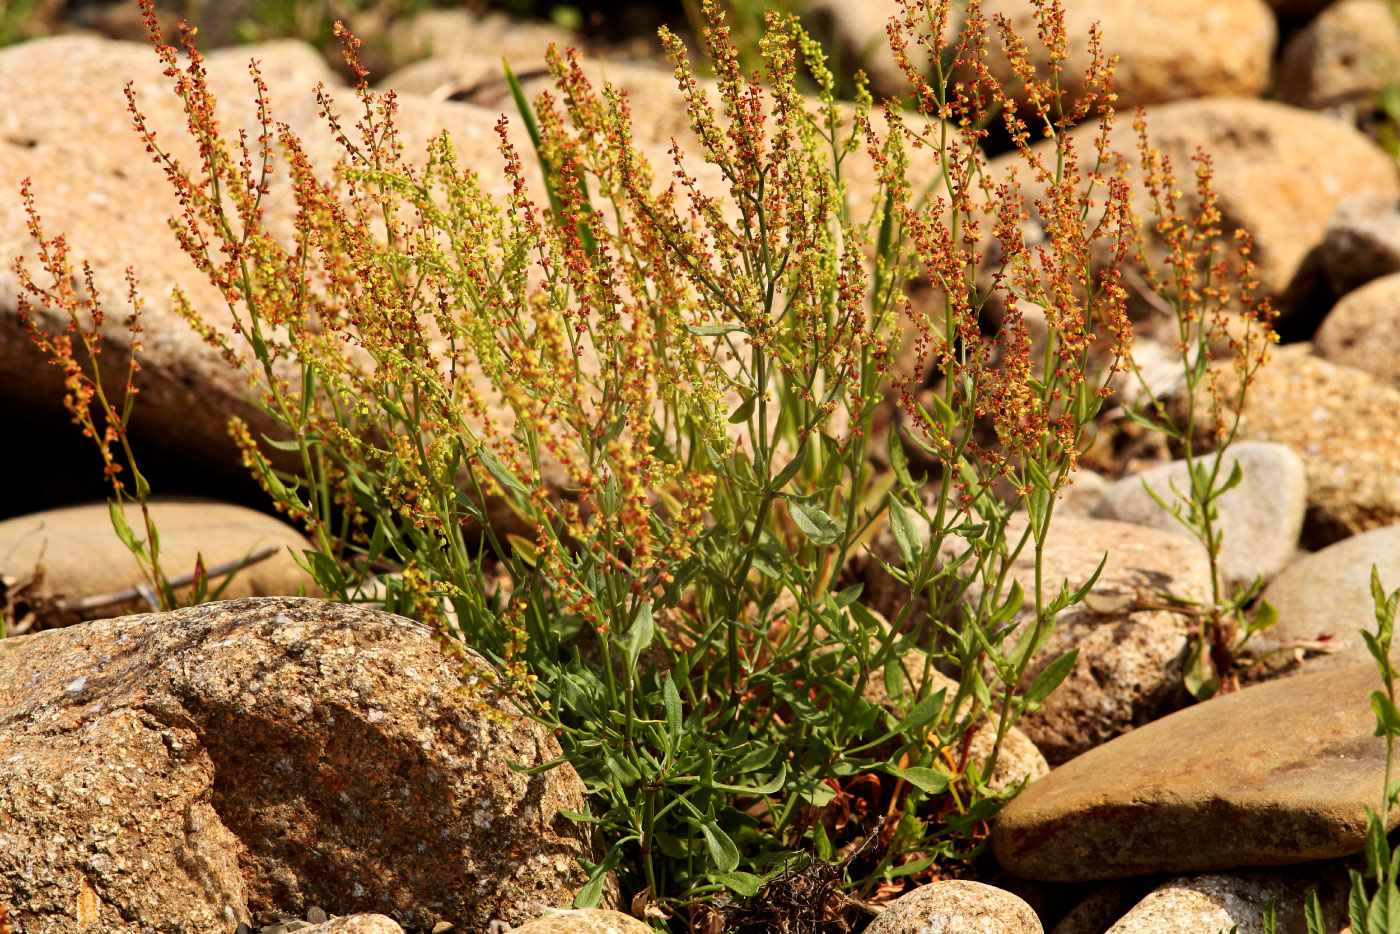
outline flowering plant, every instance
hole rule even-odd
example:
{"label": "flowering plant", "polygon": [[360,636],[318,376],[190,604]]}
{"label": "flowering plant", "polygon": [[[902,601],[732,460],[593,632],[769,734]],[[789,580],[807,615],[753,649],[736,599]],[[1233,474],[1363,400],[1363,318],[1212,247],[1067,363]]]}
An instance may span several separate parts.
{"label": "flowering plant", "polygon": [[[1059,2],[1037,4],[1042,67],[1004,21],[989,22],[972,0],[958,40],[948,40],[950,0],[908,0],[890,28],[892,50],[910,82],[909,102],[877,108],[859,78],[854,106],[839,105],[823,54],[793,18],[771,14],[759,48],[765,73],[745,75],[720,13],[705,4],[703,42],[714,81],[698,78],[679,38],[662,30],[691,135],[670,143],[664,181],[635,133],[625,92],[592,84],[576,54],[549,57],[556,90],[520,104],[548,207],[534,200],[530,170],[503,117],[498,127],[506,196],[495,198],[443,133],[414,166],[396,130],[396,95],[371,91],[352,38],[340,30],[355,77],[356,122],[344,123],[324,86],[316,97],[344,156],[329,176],[319,174],[294,130],[276,122],[255,62],[258,135],[223,136],[191,33],[179,51],[163,43],[148,0],[141,1],[200,155],[187,166],[161,145],[128,88],[136,128],[179,198],[173,228],[193,263],[227,300],[233,328],[217,328],[179,291],[173,302],[227,362],[246,371],[282,438],[257,437],[243,421],[230,425],[247,464],[279,509],[308,529],[307,567],[333,599],[377,602],[432,624],[446,653],[471,644],[499,666],[493,684],[558,735],[564,756],[586,783],[592,810],[569,817],[595,825],[605,846],[576,904],[594,904],[615,870],[640,916],[706,922],[808,857],[843,858],[860,894],[883,898],[981,851],[988,823],[1021,780],[997,776],[1001,744],[1020,716],[1037,708],[1072,668],[1076,653],[1039,660],[1057,615],[1093,583],[1045,580],[1042,558],[1053,513],[1131,340],[1121,275],[1136,237],[1125,165],[1110,152],[1112,67],[1094,31],[1083,93],[1068,102],[1058,83],[1069,45]],[[866,551],[909,595],[889,620],[864,604],[855,569]],[[295,203],[291,240],[278,239],[264,216],[274,171],[288,174]],[[983,147],[999,126],[1033,183],[992,172]],[[995,30],[1022,86],[1014,95],[983,64]],[[1071,125],[1098,121],[1090,151],[1077,151]],[[1033,554],[1034,575],[1014,580],[1012,563]],[[893,552],[870,547],[887,526]],[[1033,211],[1045,238],[1027,239]]]}

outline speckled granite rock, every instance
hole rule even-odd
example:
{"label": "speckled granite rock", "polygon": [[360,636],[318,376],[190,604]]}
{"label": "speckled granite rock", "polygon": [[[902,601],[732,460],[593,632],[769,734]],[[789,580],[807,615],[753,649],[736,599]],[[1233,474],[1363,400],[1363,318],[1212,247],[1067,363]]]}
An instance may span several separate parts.
{"label": "speckled granite rock", "polygon": [[[1366,530],[1400,522],[1400,473],[1393,468],[1400,460],[1400,390],[1382,383],[1361,370],[1331,363],[1312,354],[1308,344],[1275,347],[1270,363],[1259,371],[1247,397],[1246,408],[1237,437],[1241,440],[1267,440],[1286,444],[1300,455],[1307,471],[1308,507],[1301,539],[1306,547],[1317,548]],[[1235,397],[1236,376],[1228,365],[1221,365],[1220,387],[1225,400]]]}
{"label": "speckled granite rock", "polygon": [[1342,200],[1328,223],[1320,249],[1320,264],[1333,295],[1344,297],[1368,282],[1400,271],[1400,203],[1391,197],[1365,193]]}
{"label": "speckled granite rock", "polygon": [[[1081,650],[1075,667],[1039,711],[1022,717],[1017,723],[1052,764],[1058,764],[1188,703],[1181,678],[1189,646],[1190,620],[1181,614],[1159,609],[1114,609],[1115,603],[1151,597],[1155,591],[1168,590],[1187,599],[1202,600],[1210,595],[1209,565],[1203,548],[1190,540],[1171,533],[1115,521],[1058,515],[1052,522],[1043,562],[1043,577],[1048,594],[1057,593],[1064,579],[1074,588],[1088,580],[1107,551],[1108,561],[1089,597],[1104,613],[1084,604],[1060,613],[1053,633],[1026,676],[1032,680],[1044,666],[1074,646]],[[1028,595],[1034,595],[1034,553],[1027,547],[1012,571]]]}
{"label": "speckled granite rock", "polygon": [[[1050,881],[1087,881],[1166,872],[1177,873],[1300,863],[1357,853],[1365,846],[1365,806],[1376,806],[1385,778],[1386,742],[1374,734],[1375,720],[1368,696],[1381,682],[1373,665],[1362,665],[1261,684],[1215,698],[1150,723],[1074,759],[1032,785],[999,814],[991,835],[1000,864],[1015,875]],[[1391,813],[1391,827],[1400,824],[1400,813]]]}
{"label": "speckled granite rock", "polygon": [[1289,40],[1281,55],[1277,72],[1276,89],[1281,99],[1291,104],[1314,109],[1345,109],[1353,113],[1368,113],[1375,108],[1376,99],[1400,59],[1400,29],[1384,0],[1344,0],[1331,5]]}
{"label": "speckled granite rock", "polygon": [[618,911],[602,909],[566,910],[550,913],[513,929],[513,934],[653,934],[653,929],[638,919]]}
{"label": "speckled granite rock", "polygon": [[1278,930],[1284,934],[1303,934],[1306,930],[1303,908],[1307,893],[1317,890],[1327,932],[1340,931],[1347,923],[1346,900],[1347,876],[1336,864],[1320,864],[1297,870],[1220,873],[1176,879],[1163,883],[1110,927],[1105,934],[1178,934],[1182,932],[1209,932],[1237,930],[1237,934],[1264,934],[1263,911],[1272,899],[1276,899]]}
{"label": "speckled granite rock", "polygon": [[867,934],[1043,934],[1043,928],[1034,911],[1021,899],[1007,891],[977,882],[958,880],[946,880],[924,885],[896,899],[865,930]]}
{"label": "speckled granite rock", "polygon": [[[415,923],[448,920],[463,930],[485,930],[490,921],[524,922],[546,905],[567,904],[585,877],[575,858],[586,852],[578,827],[557,816],[558,809],[585,810],[582,783],[569,767],[529,777],[509,770],[506,762],[539,763],[559,755],[553,736],[525,719],[501,719],[508,708],[488,692],[475,701],[462,697],[458,673],[424,627],[390,614],[306,599],[262,598],[204,605],[171,613],[103,620],[0,642],[0,837],[0,897],[27,934],[159,931],[226,934],[252,910],[294,915],[309,903],[333,913],[416,911]],[[466,665],[483,670],[485,661],[468,651]]]}
{"label": "speckled granite rock", "polygon": [[1371,281],[1342,298],[1328,313],[1314,336],[1313,345],[1317,355],[1333,363],[1363,370],[1382,383],[1400,390],[1400,271]]}

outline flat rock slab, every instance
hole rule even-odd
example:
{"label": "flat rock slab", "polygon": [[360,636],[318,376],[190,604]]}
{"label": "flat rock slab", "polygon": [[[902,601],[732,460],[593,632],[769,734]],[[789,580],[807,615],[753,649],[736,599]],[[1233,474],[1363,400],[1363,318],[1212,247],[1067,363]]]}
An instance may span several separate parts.
{"label": "flat rock slab", "polygon": [[999,815],[991,836],[998,860],[1011,873],[1039,880],[1073,882],[1166,872],[1179,873],[1252,866],[1293,864],[1357,853],[1364,847],[1365,807],[1380,805],[1385,777],[1386,743],[1377,736],[1368,694],[1382,684],[1376,669],[1368,664],[1258,685],[1175,713],[1091,750],[1031,785]]}
{"label": "flat rock slab", "polygon": [[11,906],[10,922],[23,934],[172,932],[226,934],[259,912],[296,916],[308,904],[333,914],[411,912],[414,924],[453,923],[459,931],[485,931],[494,920],[513,925],[570,900],[586,877],[576,859],[588,853],[581,829],[558,815],[559,809],[586,811],[582,781],[567,765],[535,776],[512,772],[507,763],[541,764],[561,754],[552,735],[485,690],[464,698],[460,677],[487,675],[487,662],[469,649],[459,663],[447,659],[425,627],[388,613],[300,598],[260,598],[208,604],[178,611],[97,621],[0,642],[0,903]]}

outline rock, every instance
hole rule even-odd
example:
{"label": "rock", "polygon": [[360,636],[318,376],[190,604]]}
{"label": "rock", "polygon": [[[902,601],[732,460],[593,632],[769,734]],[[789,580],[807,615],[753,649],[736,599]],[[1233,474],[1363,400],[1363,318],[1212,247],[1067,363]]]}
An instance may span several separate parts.
{"label": "rock", "polygon": [[1070,477],[1070,485],[1061,490],[1059,503],[1056,508],[1055,515],[1060,516],[1091,517],[1112,485],[1110,481],[1101,474],[1081,466]]}
{"label": "rock", "polygon": [[1187,931],[1197,932],[1237,930],[1237,934],[1264,934],[1263,913],[1271,899],[1276,899],[1276,916],[1279,932],[1305,932],[1304,902],[1308,892],[1317,891],[1323,911],[1324,931],[1340,931],[1347,923],[1346,901],[1348,888],[1346,873],[1335,865],[1320,864],[1303,870],[1209,874],[1170,880],[1162,884],[1109,928],[1106,934],[1175,934]]}
{"label": "rock", "polygon": [[318,906],[313,906],[306,911],[306,920],[312,924],[321,924],[329,920],[326,912]]}
{"label": "rock", "polygon": [[513,929],[513,934],[652,934],[653,929],[638,919],[618,911],[602,909],[564,910],[555,911]]}
{"label": "rock", "polygon": [[[1301,541],[1306,548],[1318,548],[1360,532],[1400,522],[1400,476],[1393,468],[1400,459],[1400,390],[1382,383],[1361,370],[1331,363],[1311,354],[1308,344],[1275,347],[1270,360],[1256,375],[1250,387],[1237,439],[1282,442],[1302,457],[1307,472],[1308,502]],[[1226,402],[1236,397],[1237,376],[1229,365],[1218,366],[1220,390]]]}
{"label": "rock", "polygon": [[323,921],[301,929],[302,934],[402,934],[403,928],[389,917],[379,914],[354,914]]}
{"label": "rock", "polygon": [[1051,934],[1102,934],[1130,908],[1141,900],[1147,889],[1141,880],[1115,880],[1100,884],[1074,906],[1054,927]]}
{"label": "rock", "polygon": [[896,899],[865,929],[866,934],[1043,934],[1042,925],[1030,906],[1009,892],[981,883],[963,880],[945,880],[924,885]]}
{"label": "rock", "polygon": [[[1220,483],[1226,481],[1236,463],[1244,473],[1240,485],[1222,495],[1215,503],[1220,514],[1216,529],[1223,534],[1219,568],[1227,588],[1252,584],[1256,577],[1270,578],[1284,567],[1296,551],[1306,506],[1307,492],[1304,464],[1297,454],[1285,445],[1267,442],[1241,442],[1231,446],[1219,470]],[[1182,502],[1182,515],[1189,514],[1189,505],[1172,491],[1188,494],[1191,486],[1190,472],[1184,459],[1125,477],[1110,487],[1092,515],[1099,518],[1120,520],[1198,539],[1150,496],[1145,484],[1167,503]],[[1206,454],[1204,460],[1208,467],[1214,454]]]}
{"label": "rock", "polygon": [[1314,337],[1313,346],[1317,355],[1333,363],[1365,371],[1382,383],[1400,389],[1400,311],[1400,271],[1372,281],[1345,296],[1328,314]]}
{"label": "rock", "polygon": [[517,19],[499,11],[480,13],[465,9],[425,9],[410,16],[396,20],[387,28],[384,39],[388,60],[395,68],[420,60],[435,57],[472,56],[492,61],[498,78],[502,73],[501,59],[505,58],[519,75],[542,71],[549,46],[556,45],[562,51],[572,47],[582,47],[582,40],[576,34],[544,21]]}
{"label": "rock", "polygon": [[[139,564],[113,530],[106,502],[46,511],[0,522],[0,579],[7,580],[6,609],[25,630],[69,625],[99,615],[157,608],[129,590],[144,583]],[[209,594],[227,582],[222,599],[262,596],[321,595],[320,589],[296,561],[311,545],[296,530],[274,517],[243,507],[194,498],[153,497],[148,508],[160,537],[162,569],[171,581],[192,575],[197,557],[202,555],[206,571],[239,562],[252,555],[265,555],[232,575],[209,578]],[[123,513],[139,540],[147,537],[139,508],[129,504]],[[191,587],[180,587],[175,593],[181,601],[188,601]],[[100,603],[87,599],[102,595],[118,597]]]}
{"label": "rock", "polygon": [[1395,199],[1374,194],[1364,194],[1342,200],[1327,225],[1321,248],[1320,263],[1333,295],[1345,296],[1368,282],[1400,271],[1400,206]]}
{"label": "rock", "polygon": [[[1368,662],[1371,657],[1360,634],[1362,630],[1374,631],[1376,623],[1370,585],[1371,565],[1376,565],[1387,593],[1400,586],[1400,525],[1393,525],[1348,538],[1292,563],[1268,585],[1262,596],[1279,611],[1278,623],[1258,636],[1251,646],[1258,653],[1277,649],[1295,640],[1311,642],[1326,633],[1341,650],[1308,658],[1299,670],[1314,671]],[[1283,651],[1274,663],[1286,670],[1291,656]]]}
{"label": "rock", "polygon": [[[1375,720],[1368,694],[1382,683],[1373,665],[1361,665],[1252,686],[1179,711],[1083,754],[1031,785],[999,814],[991,836],[997,859],[1008,871],[1031,878],[1062,882],[1299,863],[1357,853],[1364,847],[1366,806],[1376,806],[1387,772],[1385,741],[1374,735]],[[1400,813],[1392,812],[1390,824],[1400,823]]]}
{"label": "rock", "polygon": [[[127,616],[0,641],[0,812],[7,815],[0,852],[0,897],[27,930],[66,934],[92,927],[117,933],[163,928],[178,917],[185,932],[225,934],[253,911],[293,916],[313,902],[331,913],[411,911],[416,925],[448,920],[465,930],[485,930],[491,920],[522,923],[546,905],[568,904],[586,877],[576,860],[591,853],[579,826],[557,816],[560,809],[586,810],[583,784],[568,766],[526,777],[506,763],[540,763],[560,755],[554,738],[484,686],[471,699],[463,696],[460,664],[449,661],[426,628],[390,614],[307,599],[263,598],[209,604],[164,614]],[[479,682],[490,669],[481,657],[465,649],[465,672]]]}
{"label": "rock", "polygon": [[[1043,577],[1047,602],[1066,578],[1076,588],[1089,579],[1107,552],[1107,562],[1088,599],[1103,613],[1083,604],[1060,613],[1051,636],[1025,676],[1028,685],[1043,667],[1073,647],[1080,648],[1076,665],[1039,711],[1022,717],[1017,723],[1051,764],[1061,763],[1187,703],[1181,677],[1189,648],[1190,619],[1182,614],[1160,609],[1132,609],[1139,597],[1157,603],[1156,591],[1168,591],[1189,600],[1206,600],[1210,595],[1209,568],[1203,548],[1175,534],[1113,521],[1056,515],[1052,520],[1043,560]],[[1034,608],[1034,543],[1023,551],[1011,572],[1026,593],[1026,607]],[[1022,619],[1031,612],[1023,606]]]}
{"label": "rock", "polygon": [[[1256,97],[1262,94],[1268,83],[1277,34],[1276,20],[1264,0],[1236,0],[1227,4],[1207,0],[1084,0],[1064,6],[1069,48],[1060,81],[1070,103],[1083,93],[1082,78],[1090,62],[1088,36],[1091,25],[1099,22],[1103,31],[1105,52],[1120,57],[1113,78],[1116,110],[1126,115],[1135,107],[1182,99],[1227,96]],[[990,0],[982,5],[985,16],[1005,15],[1026,43],[1043,79],[1048,59],[1043,45],[1036,38],[1037,28],[1032,5],[1024,0]],[[996,78],[1015,91],[1019,104],[1026,105],[1021,86],[1001,49],[999,34],[992,28],[988,66]]]}
{"label": "rock", "polygon": [[1282,53],[1277,72],[1277,93],[1284,102],[1311,109],[1327,109],[1348,115],[1369,114],[1375,109],[1377,97],[1400,62],[1400,28],[1385,0],[1344,0],[1330,6],[1289,40]]}
{"label": "rock", "polygon": [[[64,232],[75,262],[89,260],[106,309],[104,376],[115,393],[123,380],[131,341],[124,325],[125,267],[133,266],[144,300],[141,394],[132,414],[132,430],[136,450],[178,451],[191,471],[204,473],[209,493],[221,489],[231,476],[246,483],[246,474],[226,430],[229,415],[247,420],[254,435],[280,436],[275,424],[254,405],[245,379],[209,348],[175,309],[168,295],[177,284],[212,325],[226,331],[233,322],[220,296],[182,252],[165,218],[179,209],[172,189],[133,131],[121,85],[131,79],[142,111],[173,154],[188,164],[195,158],[178,103],[150,46],[69,35],[0,49],[0,190],[14,198],[24,177],[32,178],[37,207],[51,236]],[[247,66],[250,56],[261,58],[275,118],[289,123],[301,135],[313,164],[328,174],[338,149],[318,110],[312,89],[323,80],[349,113],[354,108],[315,50],[304,44],[282,42],[215,52],[208,57],[209,82],[226,132],[242,127],[258,136]],[[462,164],[481,168],[484,189],[495,196],[508,192],[494,125],[499,114],[457,103],[433,103],[407,95],[399,100],[398,126],[410,158],[421,161],[425,140],[445,127],[451,130]],[[64,421],[62,376],[34,346],[17,317],[15,279],[7,268],[0,276],[0,373],[0,410],[44,413],[49,421]],[[275,173],[263,205],[270,231],[290,235],[292,214],[289,172]],[[35,250],[20,210],[0,214],[0,256],[27,256],[33,269]],[[34,308],[34,321],[47,332],[62,333],[70,322],[58,308]],[[513,130],[520,152],[531,151],[525,133]]]}

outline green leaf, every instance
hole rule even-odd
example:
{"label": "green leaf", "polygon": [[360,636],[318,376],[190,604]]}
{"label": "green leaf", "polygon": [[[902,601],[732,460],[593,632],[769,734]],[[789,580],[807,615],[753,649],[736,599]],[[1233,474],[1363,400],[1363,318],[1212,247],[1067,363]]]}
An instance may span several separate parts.
{"label": "green leaf", "polygon": [[321,551],[309,550],[302,551],[309,565],[308,569],[318,586],[329,594],[336,594],[345,590],[346,582],[343,571],[335,560]]}
{"label": "green leaf", "polygon": [[682,717],[682,702],[674,680],[668,670],[663,677],[662,696],[667,733],[673,744],[680,736],[683,722]]}
{"label": "green leaf", "polygon": [[720,336],[736,332],[743,332],[747,333],[742,325],[734,324],[719,324],[715,325],[686,325],[687,331],[698,336]]}
{"label": "green leaf", "polygon": [[[955,416],[953,411],[939,394],[933,392],[930,396],[937,423],[946,429],[951,429],[955,421]],[[927,418],[928,413],[924,412]]]}
{"label": "green leaf", "polygon": [[816,858],[823,861],[830,861],[834,853],[834,849],[822,823],[817,820],[813,832],[813,846]]}
{"label": "green leaf", "polygon": [[921,558],[923,551],[923,541],[901,500],[892,491],[888,498],[889,504],[890,528],[901,557],[906,566],[912,566]]}
{"label": "green leaf", "polygon": [[1247,631],[1251,634],[1265,630],[1276,624],[1279,617],[1277,609],[1267,600],[1262,599],[1247,627]]}
{"label": "green leaf", "polygon": [[1238,486],[1243,481],[1243,472],[1241,463],[1237,460],[1233,464],[1232,470],[1224,485],[1219,488],[1215,491],[1217,495],[1228,491]]}
{"label": "green leaf", "polygon": [[745,774],[752,771],[765,768],[773,761],[778,751],[778,745],[771,743],[762,743],[741,757],[732,767],[735,774]]}
{"label": "green leaf", "polygon": [[864,589],[864,583],[857,583],[838,592],[832,598],[835,605],[838,609],[843,609],[853,604],[859,597]]}
{"label": "green leaf", "polygon": [[740,424],[748,420],[754,410],[757,398],[757,393],[747,395],[727,420],[731,424]]}
{"label": "green leaf", "polygon": [[905,676],[902,661],[897,655],[893,655],[887,661],[882,672],[886,694],[890,701],[897,705],[902,703],[905,691]]}
{"label": "green leaf", "polygon": [[1054,660],[1041,671],[1024,695],[1024,699],[1027,705],[1038,705],[1061,683],[1073,668],[1079,651],[1077,647],[1069,650]]}
{"label": "green leaf", "polygon": [[929,794],[939,794],[947,790],[950,781],[947,776],[930,768],[920,767],[911,767],[902,769],[887,768],[888,773],[904,780],[910,784]]}
{"label": "green leaf", "polygon": [[139,500],[144,501],[149,497],[150,491],[150,487],[148,482],[142,473],[132,464],[132,471],[136,487],[136,495]]}
{"label": "green leaf", "polygon": [[738,849],[730,837],[719,826],[712,818],[702,822],[700,828],[713,861],[720,873],[731,873],[737,868],[739,857]]}
{"label": "green leaf", "polygon": [[1266,905],[1264,909],[1263,916],[1264,934],[1276,934],[1277,922],[1276,923],[1277,897],[1271,897]]}
{"label": "green leaf", "polygon": [[1400,931],[1400,893],[1391,879],[1387,884],[1380,885],[1372,898],[1366,920],[1366,934],[1395,934]]}
{"label": "green leaf", "polygon": [[1362,875],[1354,870],[1349,870],[1352,885],[1348,902],[1349,919],[1353,934],[1369,934],[1367,927],[1367,916],[1369,905]]}
{"label": "green leaf", "polygon": [[599,904],[602,888],[609,875],[620,862],[623,854],[622,844],[636,838],[633,836],[617,842],[609,852],[601,863],[591,866],[584,862],[585,868],[591,869],[589,879],[581,889],[577,892],[573,901],[573,907],[577,909],[595,908]]}
{"label": "green leaf", "polygon": [[603,822],[601,820],[589,814],[571,811],[563,809],[559,809],[556,813],[574,822],[595,824]]}
{"label": "green leaf", "polygon": [[1371,693],[1371,705],[1377,717],[1377,727],[1374,735],[1400,737],[1400,714],[1386,693],[1378,690]]}
{"label": "green leaf", "polygon": [[[1307,897],[1304,910],[1307,926],[1308,934],[1327,934],[1321,907],[1317,893],[1314,889]],[[1266,934],[1273,934],[1273,931],[1266,931]]]}
{"label": "green leaf", "polygon": [[789,513],[800,530],[817,545],[830,545],[840,539],[843,530],[833,518],[819,507],[806,504],[790,496],[785,496],[789,509]]}
{"label": "green leaf", "polygon": [[640,655],[653,641],[655,630],[651,608],[649,603],[643,603],[640,607],[636,618],[625,637],[620,641],[624,643],[629,670],[635,670]]}
{"label": "green leaf", "polygon": [[775,492],[779,492],[798,474],[805,462],[807,454],[808,444],[804,442],[799,447],[793,458],[772,481],[770,489]]}
{"label": "green leaf", "polygon": [[1366,844],[1365,849],[1368,875],[1378,879],[1390,862],[1390,850],[1384,826],[1376,814],[1367,807],[1366,811],[1367,825]]}
{"label": "green leaf", "polygon": [[1210,699],[1219,690],[1220,682],[1204,651],[1203,639],[1197,638],[1193,644],[1187,662],[1183,679],[1186,689],[1198,702]]}
{"label": "green leaf", "polygon": [[504,488],[511,489],[521,493],[527,493],[528,491],[505,465],[496,456],[489,448],[482,446],[477,453],[477,457],[493,478]]}
{"label": "green leaf", "polygon": [[906,490],[915,490],[918,485],[914,480],[908,468],[907,457],[896,425],[891,424],[887,431],[887,444],[888,454],[892,469],[900,486]]}
{"label": "green leaf", "polygon": [[762,878],[752,873],[739,871],[708,874],[710,879],[724,886],[741,897],[751,898],[757,895],[762,883]]}
{"label": "green leaf", "polygon": [[143,542],[137,539],[126,518],[119,504],[114,500],[108,500],[110,520],[114,530],[125,547],[135,554],[143,553]]}
{"label": "green leaf", "polygon": [[920,729],[930,723],[942,710],[946,694],[946,687],[931,694],[916,704],[906,717],[897,724],[892,732],[898,734],[905,734],[911,731]]}

